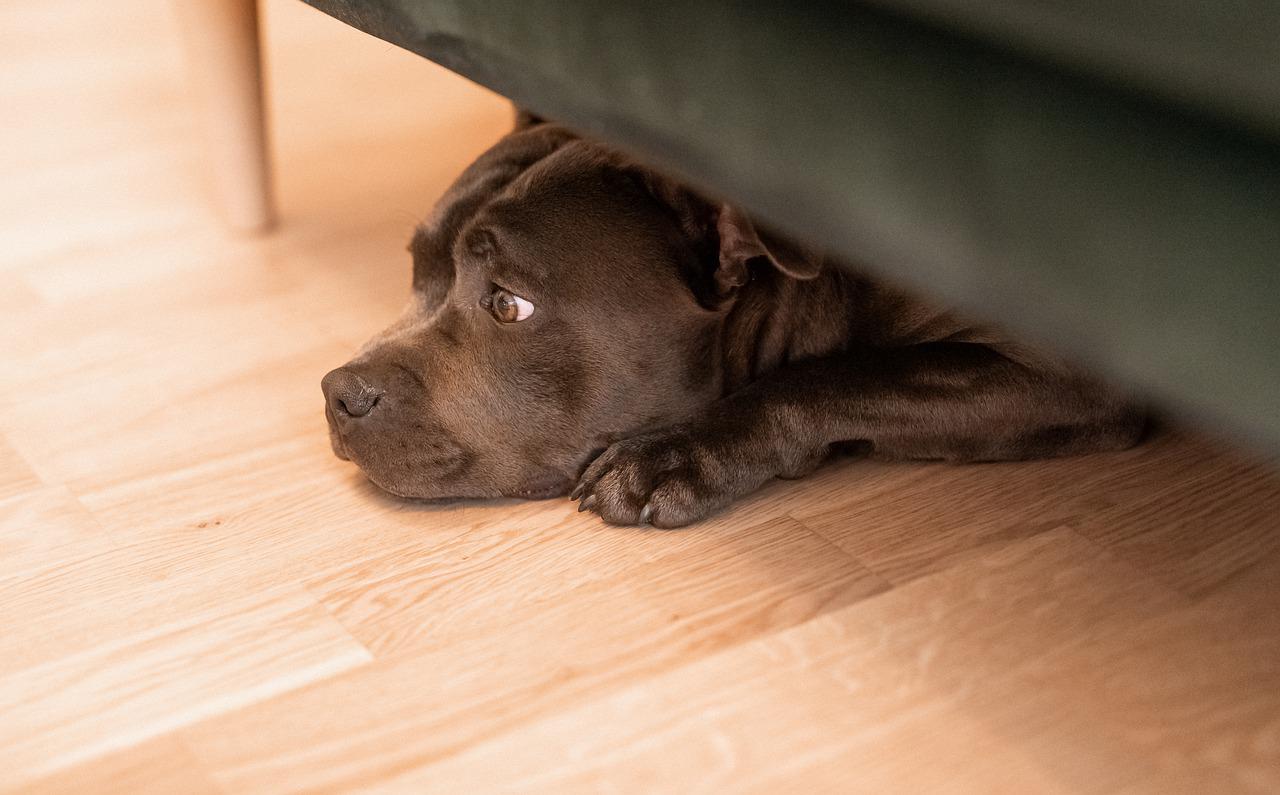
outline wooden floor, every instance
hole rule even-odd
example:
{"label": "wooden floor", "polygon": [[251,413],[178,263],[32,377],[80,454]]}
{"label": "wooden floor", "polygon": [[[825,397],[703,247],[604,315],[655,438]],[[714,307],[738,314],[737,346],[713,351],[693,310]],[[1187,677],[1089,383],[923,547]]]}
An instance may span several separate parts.
{"label": "wooden floor", "polygon": [[265,3],[282,227],[272,238],[229,239],[210,210],[168,1],[7,0],[0,7],[0,206],[0,790],[82,793],[467,792],[1280,792],[1280,478],[1218,444],[1184,431],[1166,431],[1137,451],[1075,460],[967,467],[841,462],[802,482],[777,483],[718,519],[679,533],[609,528],[564,500],[421,506],[383,497],[328,451],[318,380],[398,310],[408,291],[408,232],[453,175],[505,127],[506,104],[425,62],[362,36],[292,0]]}

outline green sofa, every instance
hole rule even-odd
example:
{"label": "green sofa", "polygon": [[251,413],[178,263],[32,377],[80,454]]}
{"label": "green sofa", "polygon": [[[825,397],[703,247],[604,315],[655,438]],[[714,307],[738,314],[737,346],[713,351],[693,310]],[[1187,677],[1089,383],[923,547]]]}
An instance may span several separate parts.
{"label": "green sofa", "polygon": [[421,54],[540,113],[632,150],[695,183],[740,202],[783,228],[965,310],[994,319],[1141,388],[1171,406],[1215,423],[1264,449],[1280,450],[1280,4],[1265,2],[946,0],[650,3],[568,0],[306,0],[310,5],[380,38]]}

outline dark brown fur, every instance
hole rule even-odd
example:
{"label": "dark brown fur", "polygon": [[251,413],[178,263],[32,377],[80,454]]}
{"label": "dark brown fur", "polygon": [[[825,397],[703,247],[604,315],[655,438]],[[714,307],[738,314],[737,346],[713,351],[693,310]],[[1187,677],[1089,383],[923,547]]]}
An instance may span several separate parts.
{"label": "dark brown fur", "polygon": [[[919,301],[758,227],[737,209],[708,199],[564,128],[528,119],[462,174],[412,240],[415,298],[405,315],[324,381],[333,447],[387,491],[410,497],[555,496],[569,492],[609,522],[680,526],[705,516],[774,477],[801,477],[838,448],[853,447],[882,456],[960,461],[1008,460],[1124,448],[1140,438],[1144,412],[1086,375]],[[527,320],[500,324],[481,304],[496,286],[530,299],[536,308]]]}

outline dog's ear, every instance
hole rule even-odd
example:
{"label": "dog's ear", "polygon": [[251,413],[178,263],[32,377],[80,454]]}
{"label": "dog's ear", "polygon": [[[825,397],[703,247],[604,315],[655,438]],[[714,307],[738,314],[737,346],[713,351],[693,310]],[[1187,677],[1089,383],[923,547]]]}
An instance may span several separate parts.
{"label": "dog's ear", "polygon": [[782,273],[795,279],[806,280],[815,278],[821,270],[822,259],[819,253],[779,235],[760,228],[741,210],[728,204],[719,206],[715,227],[718,238],[719,261],[715,274],[715,280],[718,292],[725,296],[749,280],[753,261],[765,260]]}
{"label": "dog's ear", "polygon": [[720,306],[751,278],[752,271],[758,263],[767,263],[779,272],[791,278],[806,280],[816,278],[822,269],[823,258],[820,252],[802,245],[753,222],[747,214],[735,206],[711,199],[677,181],[623,155],[614,155],[622,171],[637,180],[650,195],[668,208],[691,243],[697,262],[687,267],[686,272],[699,302],[708,307]]}

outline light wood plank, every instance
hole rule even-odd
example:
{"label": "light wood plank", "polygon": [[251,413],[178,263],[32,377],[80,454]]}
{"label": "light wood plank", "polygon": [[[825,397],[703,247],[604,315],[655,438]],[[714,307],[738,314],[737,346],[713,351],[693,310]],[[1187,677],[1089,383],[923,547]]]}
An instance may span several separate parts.
{"label": "light wood plank", "polygon": [[5,499],[0,499],[0,582],[10,577],[29,576],[59,562],[93,556],[115,548],[116,544],[96,520],[67,489],[61,487],[39,489]]}
{"label": "light wood plank", "polygon": [[[634,529],[607,529],[576,514],[547,529],[559,540],[552,546],[528,524],[508,523],[469,531],[447,544],[429,549],[420,543],[309,581],[308,586],[341,622],[378,655],[422,648],[447,649],[459,642],[490,634],[499,636],[542,621],[541,614],[556,612],[556,602],[582,603],[589,592],[593,614],[557,616],[567,630],[577,621],[590,623],[595,610],[630,602],[646,603],[663,614],[672,631],[710,611],[719,611],[731,624],[753,613],[767,627],[784,626],[838,604],[873,594],[888,586],[855,562],[793,522],[783,519],[720,531],[702,528],[671,536]],[[524,573],[500,592],[491,589],[489,573],[500,567]],[[730,616],[746,609],[744,601],[756,605],[737,619]]]}
{"label": "light wood plank", "polygon": [[1203,597],[1280,548],[1280,480],[1259,462],[1222,449],[1208,449],[1196,466],[1176,474],[1165,471],[1154,460],[1148,472],[1148,491],[1080,518],[1076,525],[1078,531],[1191,596]]}
{"label": "light wood plank", "polygon": [[7,442],[4,438],[0,436],[0,501],[20,494],[38,489],[42,484],[25,461]]}
{"label": "light wood plank", "polygon": [[905,582],[943,568],[977,548],[1005,544],[1143,496],[1154,479],[1174,480],[1210,467],[1204,461],[1218,449],[1203,439],[1164,431],[1138,448],[1124,452],[1063,459],[972,465],[854,462],[847,478],[856,493],[832,499],[802,500],[788,512],[892,582]]}
{"label": "light wood plank", "polygon": [[100,755],[123,749],[200,719],[252,703],[366,663],[371,656],[306,595],[296,590],[223,601],[216,609],[143,632],[126,635],[87,650],[0,678],[0,748],[4,749],[7,776],[14,781],[33,780]]}
{"label": "light wood plank", "polygon": [[105,795],[221,795],[223,791],[192,757],[188,749],[172,734],[130,747],[126,750],[68,768],[50,776],[33,781],[17,790],[5,788],[0,791],[19,791],[34,795],[81,795],[85,793]]}
{"label": "light wood plank", "polygon": [[[524,527],[508,526],[491,533],[472,533],[433,553],[387,556],[311,584],[342,622],[378,653],[392,654],[387,663],[355,672],[330,686],[298,693],[183,733],[197,754],[233,790],[258,792],[349,786],[419,760],[440,757],[511,724],[807,619],[876,594],[886,585],[792,521],[776,520],[737,530],[736,537],[695,531],[661,549],[658,534],[635,531],[605,532],[574,519],[555,528],[559,546],[536,542]],[[363,693],[364,723],[333,723],[324,716],[328,705],[354,692]],[[509,571],[509,588],[493,590],[491,572]]]}
{"label": "light wood plank", "polygon": [[[1210,653],[1231,665],[1191,666],[1206,649],[1200,645],[1221,615],[1204,613],[1063,529],[976,556],[969,565],[919,579],[870,602],[857,604],[478,744],[451,759],[405,771],[385,785],[403,791],[648,791],[678,779],[686,791],[1009,791],[1273,791],[1280,783],[1280,752],[1270,740],[1276,727],[1274,703],[1259,704],[1250,697],[1279,684],[1278,641],[1216,631]],[[1217,717],[1212,741],[1198,731],[1209,704]],[[1235,749],[1252,752],[1251,766],[1240,766]],[[1248,672],[1250,687],[1233,688],[1237,675]],[[1274,592],[1260,609],[1277,605]]]}

